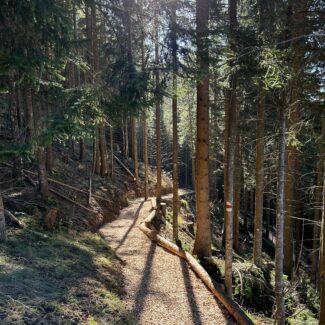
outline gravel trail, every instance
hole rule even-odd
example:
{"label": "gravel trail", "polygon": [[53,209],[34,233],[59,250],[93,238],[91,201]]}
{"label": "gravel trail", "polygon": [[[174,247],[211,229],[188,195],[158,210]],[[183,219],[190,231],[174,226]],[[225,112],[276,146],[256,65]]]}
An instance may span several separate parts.
{"label": "gravel trail", "polygon": [[150,200],[136,199],[126,208],[121,211],[118,219],[103,226],[99,231],[122,261],[126,295],[125,299],[127,306],[134,316],[134,324],[141,325],[200,325],[237,324],[224,307],[215,298],[190,268],[185,261],[161,248],[154,243],[141,232],[138,226],[149,213],[151,206]]}

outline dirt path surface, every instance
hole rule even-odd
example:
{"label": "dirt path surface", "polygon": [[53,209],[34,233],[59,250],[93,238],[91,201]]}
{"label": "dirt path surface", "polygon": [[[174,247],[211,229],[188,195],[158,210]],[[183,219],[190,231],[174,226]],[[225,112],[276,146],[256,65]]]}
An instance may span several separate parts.
{"label": "dirt path surface", "polygon": [[134,316],[134,324],[145,325],[155,324],[164,325],[199,325],[236,324],[226,310],[213,296],[201,281],[189,267],[186,262],[164,250],[149,239],[139,230],[138,226],[149,213],[151,206],[151,202],[138,199],[131,202],[130,206],[122,210],[118,219],[101,227],[100,232],[114,250],[123,263],[123,271],[125,279],[126,304]]}

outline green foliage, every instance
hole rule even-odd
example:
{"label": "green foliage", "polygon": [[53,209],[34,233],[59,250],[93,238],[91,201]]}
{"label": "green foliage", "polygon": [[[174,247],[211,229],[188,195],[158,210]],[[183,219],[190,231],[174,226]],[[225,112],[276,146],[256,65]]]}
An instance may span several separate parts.
{"label": "green foliage", "polygon": [[266,72],[263,79],[264,85],[266,89],[271,90],[281,89],[286,86],[291,77],[290,74],[289,68],[287,63],[288,51],[284,50],[280,50],[272,48],[264,48],[261,53],[260,60],[260,64],[261,68],[265,70]]}

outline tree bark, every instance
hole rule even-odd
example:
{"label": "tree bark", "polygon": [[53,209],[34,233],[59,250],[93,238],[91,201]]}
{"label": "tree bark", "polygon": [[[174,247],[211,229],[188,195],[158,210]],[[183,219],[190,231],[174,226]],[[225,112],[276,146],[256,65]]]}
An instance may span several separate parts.
{"label": "tree bark", "polygon": [[101,177],[105,177],[106,176],[108,171],[107,166],[107,153],[106,146],[105,129],[103,126],[99,126],[101,127],[98,127],[99,146],[100,152],[100,163],[101,161],[100,167],[100,171]]}
{"label": "tree bark", "polygon": [[82,162],[83,162],[84,158],[84,154],[85,148],[84,140],[85,139],[81,138],[79,140],[79,161]]}
{"label": "tree bark", "polygon": [[44,198],[47,198],[49,194],[48,182],[46,168],[46,158],[44,150],[42,147],[39,147],[38,150],[38,172],[39,190],[40,192]]}
{"label": "tree bark", "polygon": [[256,138],[256,180],[255,203],[254,233],[254,240],[253,259],[256,266],[261,267],[262,263],[262,247],[263,225],[263,204],[264,182],[264,119],[265,91],[263,88],[262,82],[260,82],[258,91],[257,106]]}
{"label": "tree bark", "polygon": [[131,119],[131,126],[132,132],[131,130],[132,138],[132,151],[134,166],[134,180],[137,187],[139,182],[138,166],[138,162],[137,137],[136,123],[136,119],[137,118],[133,117]]}
{"label": "tree bark", "polygon": [[177,47],[176,24],[176,2],[171,3],[171,43],[173,72],[172,75],[172,86],[173,90],[172,99],[172,110],[173,132],[173,236],[174,240],[178,240],[178,212],[179,208],[178,197],[178,125],[177,90]]}
{"label": "tree bark", "polygon": [[320,260],[320,289],[321,295],[320,293],[321,301],[320,308],[319,325],[321,325],[325,324],[325,162],[323,165],[323,192],[322,213],[322,234]]}
{"label": "tree bark", "polygon": [[115,178],[114,177],[114,145],[113,132],[113,128],[114,127],[110,126],[110,156],[111,172],[111,179]]}
{"label": "tree bark", "polygon": [[2,197],[0,193],[0,242],[5,241],[7,237],[6,234],[6,229],[5,218],[4,207]]}
{"label": "tree bark", "polygon": [[46,170],[50,173],[52,173],[53,169],[53,150],[52,143],[51,143],[47,146],[46,151]]}
{"label": "tree bark", "polygon": [[27,143],[28,143],[32,140],[34,127],[33,107],[32,100],[32,93],[31,88],[29,85],[25,84],[24,90],[25,108],[25,117],[26,129],[26,133],[25,138]]}
{"label": "tree bark", "polygon": [[147,131],[148,133],[147,120],[145,114],[143,114],[143,129],[144,145],[143,147],[144,151],[143,156],[144,154],[144,182],[145,188],[144,195],[146,200],[147,200],[149,196],[148,185],[148,136]]}
{"label": "tree bark", "polygon": [[284,99],[280,104],[279,123],[280,121],[279,144],[278,178],[277,200],[276,223],[276,236],[275,259],[275,286],[276,308],[276,320],[278,325],[282,325],[285,324],[284,290],[283,273],[284,247],[284,226],[285,204],[285,168],[286,170],[285,161],[285,138],[286,126],[285,107],[286,103]]}
{"label": "tree bark", "polygon": [[320,141],[319,146],[319,158],[317,163],[316,172],[316,177],[315,200],[314,216],[313,237],[313,245],[312,258],[311,275],[312,283],[316,284],[316,288],[319,288],[318,283],[319,285],[319,271],[318,273],[319,265],[319,252],[318,250],[320,246],[320,233],[319,222],[321,222],[321,210],[320,206],[321,200],[321,195],[322,177],[323,173],[322,169],[324,160],[325,134],[325,113],[322,117],[322,128]]}
{"label": "tree bark", "polygon": [[[228,103],[229,103],[228,121],[228,141],[226,173],[227,179],[225,197],[225,283],[227,294],[232,298],[232,278],[233,234],[233,216],[234,194],[234,168],[236,148],[237,118],[237,110],[236,87],[237,80],[235,72],[230,76],[230,89],[226,90]],[[229,0],[229,6],[228,10],[230,25],[230,33],[229,38],[230,46],[235,54],[236,50],[235,32],[237,28],[237,0]],[[231,63],[232,66],[235,63]]]}
{"label": "tree bark", "polygon": [[161,101],[160,94],[160,86],[159,55],[159,46],[158,23],[158,9],[156,9],[155,14],[154,22],[155,34],[155,65],[156,65],[154,73],[155,75],[155,93],[156,91],[155,106],[156,118],[155,122],[156,134],[156,170],[157,174],[156,189],[156,199],[158,206],[161,200],[161,132],[160,123],[161,125],[160,116],[160,105]]}
{"label": "tree bark", "polygon": [[211,230],[209,206],[209,57],[208,38],[209,32],[208,28],[209,14],[209,5],[208,1],[202,0],[196,0],[196,18],[197,28],[196,32],[197,52],[197,61],[200,72],[200,77],[197,83],[197,130],[196,153],[196,207],[197,219],[195,240],[193,252],[200,259],[211,257]]}
{"label": "tree bark", "polygon": [[234,233],[233,237],[234,239],[233,246],[236,251],[240,250],[239,249],[239,220],[240,216],[241,188],[241,170],[242,166],[241,161],[242,157],[241,156],[241,139],[239,134],[237,134],[236,145],[235,169],[234,172],[234,225],[233,229]]}

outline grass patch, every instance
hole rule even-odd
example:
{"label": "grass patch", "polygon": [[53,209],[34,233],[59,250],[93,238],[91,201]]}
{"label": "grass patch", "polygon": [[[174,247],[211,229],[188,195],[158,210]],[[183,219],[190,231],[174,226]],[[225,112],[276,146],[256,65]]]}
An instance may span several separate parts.
{"label": "grass patch", "polygon": [[[113,253],[103,240],[96,234],[85,232],[72,236],[65,232],[49,233],[46,239],[25,230],[11,230],[8,235],[8,240],[0,245],[0,324],[124,324],[131,324],[131,319],[121,299],[123,287],[120,267]],[[40,231],[35,223],[29,221],[29,229]]]}

